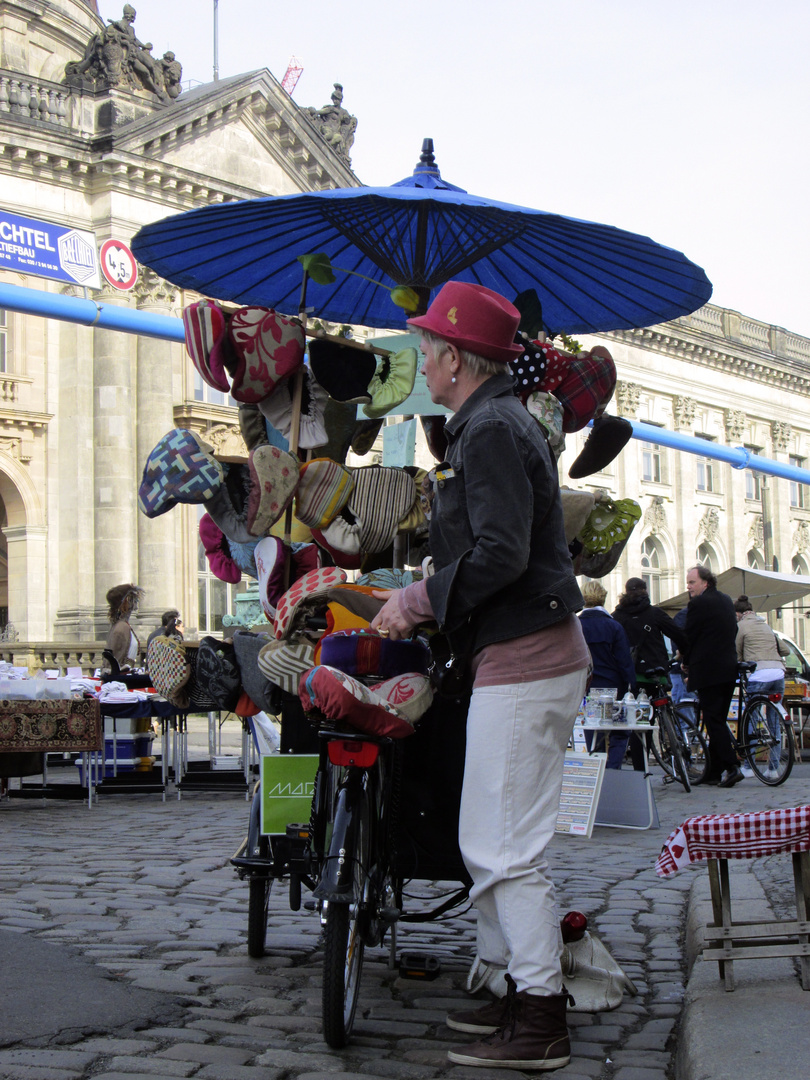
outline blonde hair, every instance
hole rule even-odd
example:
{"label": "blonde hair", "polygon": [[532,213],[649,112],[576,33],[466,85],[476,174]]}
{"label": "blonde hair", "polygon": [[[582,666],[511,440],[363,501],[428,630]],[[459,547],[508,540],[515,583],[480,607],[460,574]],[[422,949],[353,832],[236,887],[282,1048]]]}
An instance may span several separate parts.
{"label": "blonde hair", "polygon": [[596,580],[588,580],[581,589],[586,608],[587,607],[603,606],[607,595],[605,588]]}

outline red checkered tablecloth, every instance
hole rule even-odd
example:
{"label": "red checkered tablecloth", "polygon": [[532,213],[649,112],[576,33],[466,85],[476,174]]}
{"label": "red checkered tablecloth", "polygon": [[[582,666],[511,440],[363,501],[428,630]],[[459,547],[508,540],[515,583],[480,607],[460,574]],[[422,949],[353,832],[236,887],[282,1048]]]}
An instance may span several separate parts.
{"label": "red checkered tablecloth", "polygon": [[695,816],[687,819],[668,837],[655,864],[657,875],[668,878],[692,862],[708,859],[741,859],[754,858],[780,853],[810,851],[810,804],[798,807],[748,813]]}

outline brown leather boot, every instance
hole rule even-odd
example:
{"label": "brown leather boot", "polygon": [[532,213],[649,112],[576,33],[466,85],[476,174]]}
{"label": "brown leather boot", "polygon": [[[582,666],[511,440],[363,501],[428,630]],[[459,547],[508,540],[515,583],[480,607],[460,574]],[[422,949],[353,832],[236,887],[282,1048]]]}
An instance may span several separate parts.
{"label": "brown leather boot", "polygon": [[457,1011],[449,1013],[446,1018],[446,1025],[453,1030],[474,1034],[487,1035],[498,1031],[505,1022],[510,1006],[510,998],[514,993],[512,983],[506,998],[494,1000],[474,1010]]}
{"label": "brown leather boot", "polygon": [[570,1042],[566,1022],[566,1008],[569,998],[567,993],[545,996],[532,995],[524,990],[511,997],[502,1026],[495,1032],[462,1050],[448,1052],[448,1059],[455,1063],[476,1066],[507,1068],[529,1071],[544,1071],[562,1067],[570,1063]]}

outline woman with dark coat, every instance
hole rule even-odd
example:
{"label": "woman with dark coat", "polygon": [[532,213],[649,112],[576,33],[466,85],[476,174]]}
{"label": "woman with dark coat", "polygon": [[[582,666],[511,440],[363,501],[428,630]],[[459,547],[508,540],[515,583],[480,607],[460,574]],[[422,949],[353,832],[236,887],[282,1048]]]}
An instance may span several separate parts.
{"label": "woman with dark coat", "polygon": [[[621,700],[629,688],[634,694],[636,687],[635,672],[627,637],[622,627],[605,609],[606,590],[597,580],[588,580],[581,590],[586,608],[579,615],[584,636],[590,651],[593,667],[593,674],[590,684],[591,688],[617,688],[617,700]],[[620,769],[630,736],[614,730],[610,736],[607,764],[608,769]],[[596,751],[604,750],[604,735],[597,735]],[[590,750],[593,732],[586,731],[585,736]]]}

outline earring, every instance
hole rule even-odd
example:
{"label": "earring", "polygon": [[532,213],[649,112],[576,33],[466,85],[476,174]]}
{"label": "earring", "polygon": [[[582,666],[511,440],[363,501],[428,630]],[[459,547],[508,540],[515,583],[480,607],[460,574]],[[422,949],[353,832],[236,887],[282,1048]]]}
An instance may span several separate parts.
{"label": "earring", "polygon": [[457,381],[455,376],[452,376],[451,379],[451,383],[453,384],[457,383],[455,382]]}

